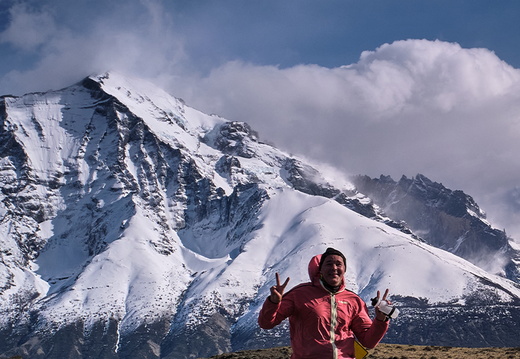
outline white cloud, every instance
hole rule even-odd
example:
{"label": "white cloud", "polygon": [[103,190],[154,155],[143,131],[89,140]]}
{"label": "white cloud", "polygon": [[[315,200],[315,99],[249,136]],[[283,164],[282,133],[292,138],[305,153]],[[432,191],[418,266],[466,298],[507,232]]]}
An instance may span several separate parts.
{"label": "white cloud", "polygon": [[[168,13],[162,9],[161,2],[152,0],[144,0],[137,3],[122,4],[114,9],[117,13],[111,12],[105,13],[101,11],[87,19],[81,18],[82,24],[70,25],[71,18],[63,19],[68,13],[63,11],[58,15],[53,11],[46,8],[35,10],[25,5],[16,5],[11,8],[12,17],[6,30],[0,34],[0,40],[11,45],[15,48],[34,52],[38,59],[31,68],[22,70],[11,70],[0,79],[0,89],[3,93],[22,94],[30,91],[60,88],[71,84],[90,74],[114,70],[124,73],[134,74],[146,78],[155,77],[174,72],[173,68],[178,70],[185,57],[183,50],[183,40],[175,34],[172,21]],[[75,18],[80,15],[74,14]]]}
{"label": "white cloud", "polygon": [[272,66],[256,66],[239,62],[231,62],[214,70],[206,77],[172,85],[171,90],[195,106],[207,111],[221,114],[229,119],[246,121],[259,131],[262,137],[285,149],[329,163],[351,173],[360,173],[372,175],[391,174],[396,180],[403,174],[410,176],[421,173],[453,189],[462,189],[475,198],[498,226],[508,226],[500,220],[518,221],[520,212],[511,212],[502,200],[504,195],[518,185],[520,175],[517,156],[520,151],[520,71],[507,65],[487,49],[464,49],[455,43],[420,40],[408,40],[386,44],[374,51],[362,53],[358,63],[331,69],[313,65],[304,65],[283,69]]}
{"label": "white cloud", "polygon": [[56,31],[56,28],[53,17],[49,12],[32,9],[27,5],[22,3],[18,3],[11,7],[9,12],[10,16],[10,21],[8,26],[0,35],[0,42],[8,43],[15,47],[20,48],[25,51],[30,51],[34,50],[49,40]]}

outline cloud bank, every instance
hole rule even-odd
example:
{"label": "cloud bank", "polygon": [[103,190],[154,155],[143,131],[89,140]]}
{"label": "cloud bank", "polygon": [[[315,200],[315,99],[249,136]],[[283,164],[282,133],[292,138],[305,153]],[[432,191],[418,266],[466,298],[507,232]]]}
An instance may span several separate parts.
{"label": "cloud bank", "polygon": [[117,1],[103,11],[91,11],[88,2],[78,1],[84,12],[58,16],[54,8],[36,7],[18,2],[10,8],[10,22],[0,33],[0,44],[16,53],[34,56],[38,60],[25,68],[9,71],[0,78],[0,94],[21,94],[25,92],[60,88],[71,84],[90,74],[113,70],[153,81],[193,106],[209,113],[217,113],[231,120],[248,122],[259,132],[262,139],[286,150],[332,166],[349,174],[390,175],[396,179],[421,173],[453,189],[461,189],[472,196],[488,214],[492,223],[520,240],[520,87],[520,71],[499,59],[493,52],[482,48],[463,48],[457,43],[422,40],[403,40],[385,44],[374,50],[361,53],[358,62],[333,68],[316,65],[299,65],[286,68],[257,65],[241,61],[224,61],[208,67],[208,60],[189,53],[186,46],[190,39],[176,27],[174,19],[161,2],[145,0],[138,3]]}
{"label": "cloud bank", "polygon": [[520,234],[519,220],[520,134],[520,71],[506,64],[487,49],[464,49],[455,43],[421,40],[406,40],[383,45],[376,50],[363,52],[357,63],[333,69],[312,65],[304,65],[283,69],[272,66],[259,66],[238,62],[231,62],[214,70],[206,77],[183,84],[186,100],[204,110],[221,114],[226,118],[245,121],[260,131],[260,136],[287,150],[308,156],[315,160],[327,162],[349,173],[374,175],[389,174],[398,180],[402,174],[409,176],[421,173],[453,189],[461,189],[475,197],[496,225],[503,226],[511,233]]}

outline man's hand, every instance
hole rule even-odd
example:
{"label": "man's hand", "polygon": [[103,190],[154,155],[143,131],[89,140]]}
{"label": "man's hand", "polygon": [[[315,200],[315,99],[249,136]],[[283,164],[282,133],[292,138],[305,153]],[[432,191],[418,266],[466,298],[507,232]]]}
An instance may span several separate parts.
{"label": "man's hand", "polygon": [[278,272],[276,274],[276,285],[271,287],[270,289],[271,293],[270,297],[270,301],[276,304],[280,302],[282,298],[285,288],[290,280],[289,276],[282,285],[280,282],[280,278]]}
{"label": "man's hand", "polygon": [[[387,318],[386,314],[385,314],[379,310],[379,309],[376,305],[375,309],[376,315],[376,319],[383,321],[385,321]],[[387,301],[389,305],[390,304],[392,303],[390,301],[386,299],[389,292],[389,289],[387,288],[382,298],[382,301]],[[378,289],[376,298],[374,300],[377,302],[379,302],[380,292]]]}

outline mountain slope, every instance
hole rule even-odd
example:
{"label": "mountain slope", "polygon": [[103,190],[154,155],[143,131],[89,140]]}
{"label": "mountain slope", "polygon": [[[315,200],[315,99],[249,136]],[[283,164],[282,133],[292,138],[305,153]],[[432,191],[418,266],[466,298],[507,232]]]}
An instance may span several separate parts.
{"label": "mountain slope", "polygon": [[367,195],[390,216],[397,220],[406,222],[407,226],[423,239],[433,246],[444,249],[466,259],[489,272],[504,276],[520,284],[520,250],[515,249],[514,242],[507,236],[505,232],[492,227],[486,219],[485,213],[481,210],[472,197],[459,190],[451,191],[439,183],[433,182],[421,174],[409,180],[405,175],[397,182],[387,176],[372,179],[367,176],[358,176],[354,180],[357,189]]}
{"label": "mountain slope", "polygon": [[[489,273],[459,257],[421,241],[401,223],[388,218],[348,180],[327,173],[258,140],[257,134],[245,123],[231,122],[196,111],[152,85],[111,73],[85,79],[80,83],[60,91],[1,98],[0,177],[2,184],[0,215],[0,337],[0,352],[5,356],[18,354],[34,358],[182,358],[208,356],[237,349],[285,345],[288,341],[286,325],[269,332],[258,329],[256,316],[276,273],[291,277],[290,286],[307,280],[307,262],[330,245],[343,251],[348,258],[347,286],[367,300],[379,289],[389,288],[403,312],[387,336],[387,341],[441,344],[454,340],[463,345],[517,345],[519,309],[520,289],[514,282]],[[431,331],[431,323],[446,331]],[[476,312],[489,304],[485,312]]]}

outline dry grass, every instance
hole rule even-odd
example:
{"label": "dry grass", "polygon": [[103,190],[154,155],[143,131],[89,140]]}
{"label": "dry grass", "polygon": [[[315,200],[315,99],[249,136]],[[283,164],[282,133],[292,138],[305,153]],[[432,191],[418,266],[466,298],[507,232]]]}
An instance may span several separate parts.
{"label": "dry grass", "polygon": [[385,344],[381,344],[374,349],[369,351],[369,355],[367,359],[447,359],[487,359],[494,358],[513,359],[520,358],[520,348],[466,348],[456,347],[434,346],[419,346],[407,345]]}
{"label": "dry grass", "polygon": [[[421,346],[390,344],[380,344],[374,349],[370,350],[366,359],[466,359],[489,359],[493,358],[508,359],[520,359],[520,347],[516,348],[468,348],[435,346]],[[291,352],[290,347],[282,347],[270,349],[244,351],[233,353],[219,355],[211,357],[213,359],[289,359]]]}

